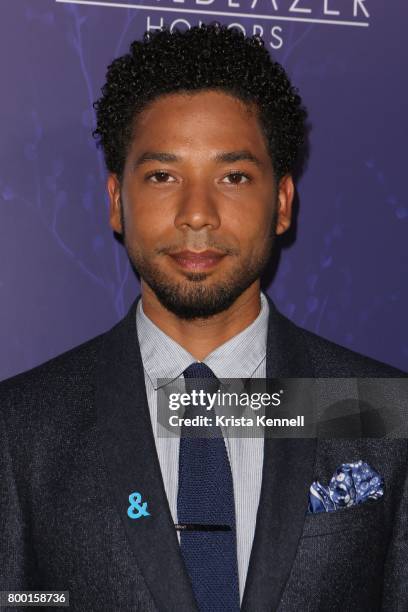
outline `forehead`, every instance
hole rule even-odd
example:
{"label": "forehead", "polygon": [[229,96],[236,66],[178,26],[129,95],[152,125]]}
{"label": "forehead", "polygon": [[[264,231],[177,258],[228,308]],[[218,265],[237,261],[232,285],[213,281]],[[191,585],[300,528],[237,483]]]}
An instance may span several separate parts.
{"label": "forehead", "polygon": [[179,147],[223,149],[230,148],[239,149],[248,148],[267,156],[267,143],[258,119],[256,106],[245,103],[232,95],[213,90],[190,93],[179,93],[163,95],[151,102],[135,119],[132,148],[137,150],[155,145],[162,147]]}

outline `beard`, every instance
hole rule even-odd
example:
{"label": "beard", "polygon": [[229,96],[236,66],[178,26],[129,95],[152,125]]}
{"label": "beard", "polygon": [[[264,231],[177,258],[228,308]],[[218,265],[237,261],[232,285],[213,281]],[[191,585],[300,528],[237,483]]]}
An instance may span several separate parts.
{"label": "beard", "polygon": [[[133,269],[150,288],[164,307],[181,319],[188,320],[209,318],[226,310],[261,276],[270,259],[274,243],[277,218],[277,214],[274,214],[268,236],[263,247],[255,256],[253,252],[244,260],[237,258],[237,264],[231,268],[220,281],[211,282],[210,274],[197,272],[185,273],[185,278],[180,281],[173,280],[138,249],[130,246],[126,239],[125,227],[122,218],[123,239],[129,259]],[[233,254],[238,257],[240,251],[219,249]],[[214,244],[207,244],[206,248],[219,246]],[[171,249],[161,249],[154,252],[165,252]]]}

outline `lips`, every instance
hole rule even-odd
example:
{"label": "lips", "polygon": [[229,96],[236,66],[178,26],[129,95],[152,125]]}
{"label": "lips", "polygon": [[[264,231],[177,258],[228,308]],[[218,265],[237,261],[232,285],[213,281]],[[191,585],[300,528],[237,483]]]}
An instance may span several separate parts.
{"label": "lips", "polygon": [[226,255],[210,250],[199,252],[186,250],[181,252],[171,254],[172,259],[178,264],[178,266],[186,270],[195,271],[199,271],[208,270],[215,267]]}

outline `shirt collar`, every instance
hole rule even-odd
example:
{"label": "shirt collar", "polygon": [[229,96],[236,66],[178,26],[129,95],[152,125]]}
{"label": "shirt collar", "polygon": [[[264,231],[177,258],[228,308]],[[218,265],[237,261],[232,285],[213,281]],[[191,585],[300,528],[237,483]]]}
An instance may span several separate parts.
{"label": "shirt collar", "polygon": [[[266,357],[266,349],[269,312],[269,305],[266,296],[261,292],[261,309],[256,319],[247,327],[238,334],[211,352],[203,361],[211,369],[218,378],[250,378],[261,363]],[[143,310],[141,298],[137,304],[136,317],[136,326],[144,369],[156,391],[162,384],[158,384],[158,379],[174,380],[180,376],[186,368],[197,361],[193,356],[174,340],[166,334],[147,317]]]}

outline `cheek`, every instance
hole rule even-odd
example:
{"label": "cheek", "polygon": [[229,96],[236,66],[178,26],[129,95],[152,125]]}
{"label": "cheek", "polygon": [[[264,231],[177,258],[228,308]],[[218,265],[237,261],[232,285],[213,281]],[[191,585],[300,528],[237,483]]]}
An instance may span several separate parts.
{"label": "cheek", "polygon": [[170,215],[162,208],[155,206],[148,202],[144,202],[139,200],[134,200],[125,204],[125,220],[127,237],[129,241],[145,245],[153,244],[164,237],[174,226]]}
{"label": "cheek", "polygon": [[268,204],[255,203],[251,206],[243,207],[237,214],[229,216],[226,220],[230,231],[235,235],[243,247],[245,244],[249,248],[254,248],[261,247],[263,243],[269,239],[270,235],[270,230],[274,215],[273,205],[268,202]]}
{"label": "cheek", "polygon": [[169,199],[164,197],[163,193],[157,192],[147,189],[142,181],[138,181],[128,173],[124,180],[122,193],[125,215],[126,230],[128,235],[132,240],[137,238],[143,242],[152,242],[155,236],[159,236],[171,222],[171,215]]}

